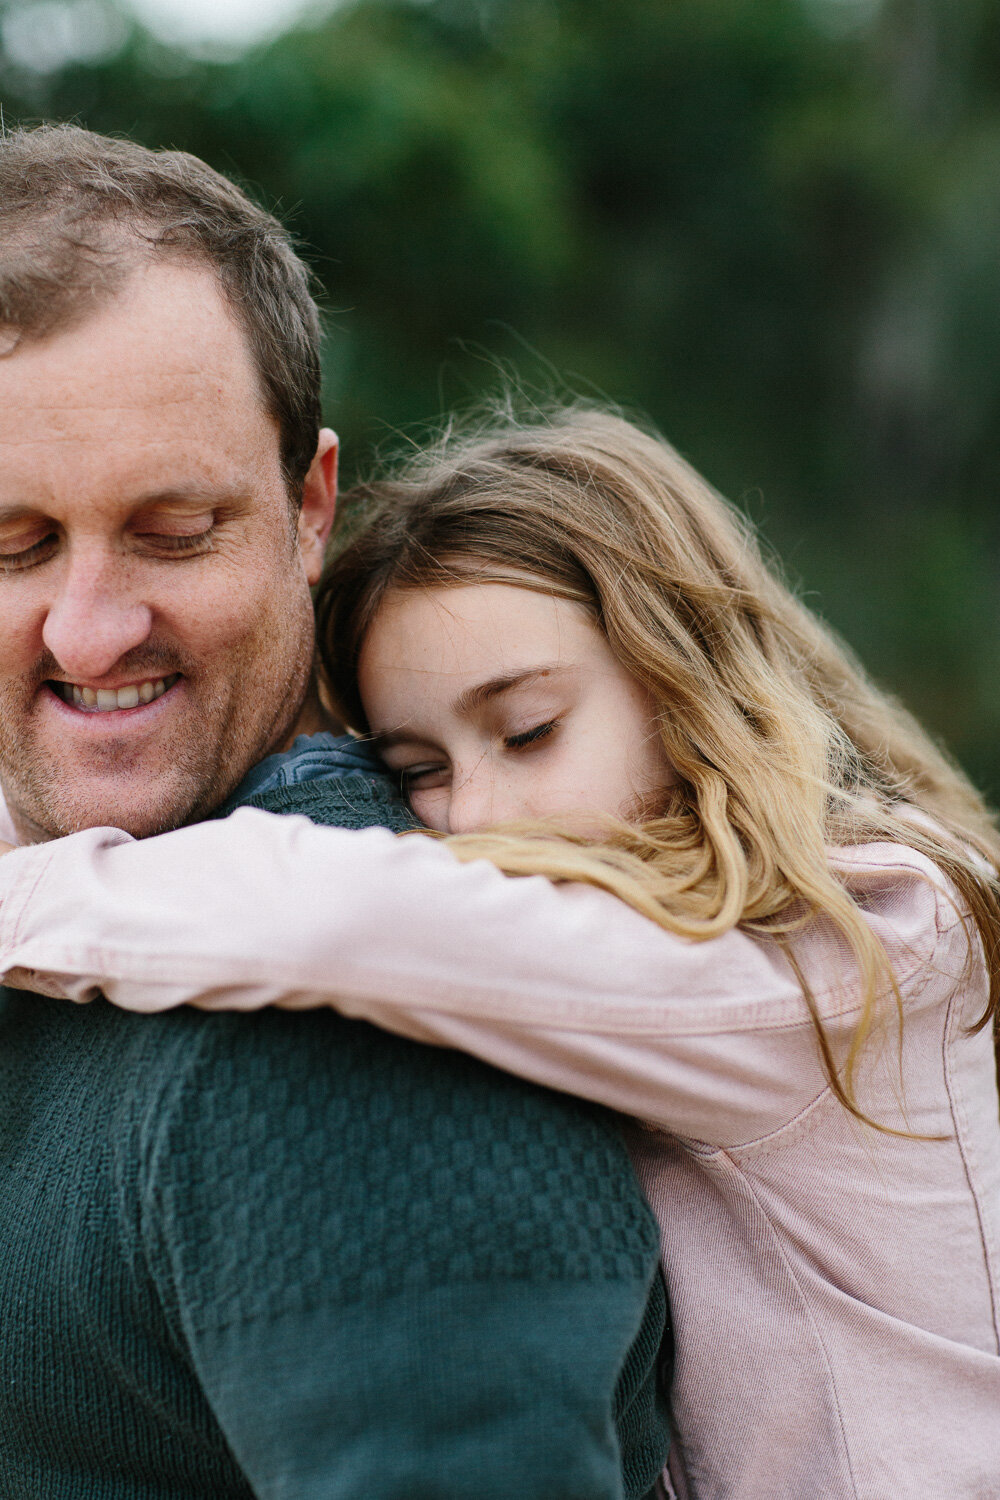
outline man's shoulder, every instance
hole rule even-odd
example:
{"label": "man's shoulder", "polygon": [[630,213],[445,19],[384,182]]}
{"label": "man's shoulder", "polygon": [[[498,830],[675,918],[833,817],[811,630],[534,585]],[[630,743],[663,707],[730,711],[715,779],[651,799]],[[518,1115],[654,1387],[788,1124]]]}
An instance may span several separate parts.
{"label": "man's shoulder", "polygon": [[398,783],[388,775],[376,772],[350,772],[288,785],[279,786],[245,799],[239,804],[285,815],[296,814],[307,816],[313,822],[346,829],[360,829],[375,826],[385,827],[398,833],[419,826],[401,798]]}
{"label": "man's shoulder", "polygon": [[[176,1092],[178,1124],[237,1152],[240,1140],[268,1137],[273,1160],[286,1148],[295,1157],[298,1181],[306,1169],[322,1178],[327,1201],[352,1201],[357,1193],[374,1195],[400,1209],[400,1253],[413,1227],[404,1225],[405,1215],[437,1203],[444,1217],[465,1216],[465,1262],[478,1244],[484,1251],[483,1265],[496,1270],[497,1255],[524,1255],[524,1224],[531,1224],[535,1251],[584,1277],[620,1274],[631,1255],[633,1275],[656,1249],[657,1228],[638,1190],[614,1117],[595,1106],[491,1068],[461,1052],[426,1046],[325,1010],[286,1012],[271,1009],[251,1016],[212,1016],[212,1027],[200,1026],[184,1086]],[[400,832],[416,826],[393,777],[360,771],[285,785],[246,799],[242,804],[343,828],[386,827]],[[597,1232],[570,1243],[585,1218]]]}
{"label": "man's shoulder", "polygon": [[[440,1390],[460,1409],[458,1386],[490,1394],[475,1410],[505,1411],[522,1401],[525,1371],[534,1371],[545,1412],[562,1415],[551,1388],[578,1381],[605,1423],[617,1419],[619,1450],[610,1424],[605,1438],[613,1461],[642,1473],[644,1483],[627,1493],[646,1493],[667,1441],[653,1380],[664,1312],[655,1277],[659,1234],[610,1115],[501,1073],[463,1055],[414,1043],[331,1013],[269,1011],[245,1015],[177,1015],[166,1034],[182,1039],[180,1071],[162,1104],[143,1186],[144,1241],[163,1305],[205,1358],[228,1370],[233,1339],[253,1350],[285,1339],[290,1369],[332,1364],[386,1399],[401,1399],[387,1371],[429,1384],[403,1399],[403,1410],[416,1410],[419,1432],[441,1421]],[[532,1452],[542,1461],[552,1434],[531,1432]],[[503,1456],[504,1443],[482,1439]]]}
{"label": "man's shoulder", "polygon": [[612,1120],[599,1111],[495,1071],[461,1054],[419,1045],[331,1013],[265,1013],[177,1018],[170,1032],[183,1035],[182,1064],[162,1101],[144,1194],[159,1225],[158,1238],[195,1318],[226,1322],[300,1312],[304,1306],[385,1298],[398,1277],[413,1291],[462,1283],[484,1285],[520,1277],[545,1281],[646,1284],[656,1258],[657,1231]]}
{"label": "man's shoulder", "polygon": [[182,1011],[160,1018],[171,1081],[159,1094],[162,1130],[172,1135],[172,1149],[246,1161],[246,1142],[269,1142],[257,1161],[268,1176],[281,1156],[298,1160],[297,1177],[312,1174],[342,1195],[361,1180],[390,1199],[404,1183],[411,1198],[415,1176],[434,1174],[427,1199],[466,1192],[476,1199],[502,1183],[508,1204],[524,1189],[536,1194],[543,1178],[555,1206],[571,1197],[608,1207],[636,1203],[634,1179],[615,1118],[600,1108],[499,1071],[461,1052],[421,1044],[327,1010],[284,1011],[273,1008],[247,1014]]}
{"label": "man's shoulder", "polygon": [[[409,1265],[409,1275],[436,1283],[454,1274],[478,1281],[518,1273],[597,1280],[646,1275],[658,1241],[655,1223],[640,1195],[613,1116],[573,1098],[548,1091],[453,1051],[425,1046],[329,1011],[210,1013],[187,1007],[154,1016],[125,1014],[101,999],[81,1008],[18,991],[4,991],[1,1071],[6,1081],[2,1119],[63,1149],[68,1137],[86,1136],[95,1164],[139,1194],[144,1221],[163,1251],[170,1242],[197,1284],[209,1243],[238,1267],[262,1259],[259,1278],[233,1274],[238,1297],[274,1296],[275,1277],[262,1262],[278,1255],[291,1263],[304,1253],[314,1272],[281,1279],[285,1287],[326,1286],[325,1258],[362,1280]],[[68,1095],[75,1101],[69,1119],[63,1106]]]}

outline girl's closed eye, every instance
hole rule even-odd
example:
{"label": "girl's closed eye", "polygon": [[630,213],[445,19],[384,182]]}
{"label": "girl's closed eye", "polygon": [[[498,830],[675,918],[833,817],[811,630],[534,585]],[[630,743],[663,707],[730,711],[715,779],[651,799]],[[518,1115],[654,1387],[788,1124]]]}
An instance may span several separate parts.
{"label": "girl's closed eye", "polygon": [[553,733],[559,726],[561,720],[553,719],[523,731],[503,737],[505,748],[509,750],[517,750],[529,747],[537,743]]}
{"label": "girl's closed eye", "polygon": [[433,789],[446,784],[450,776],[450,768],[442,763],[425,763],[401,768],[397,771],[404,796],[415,790]]}

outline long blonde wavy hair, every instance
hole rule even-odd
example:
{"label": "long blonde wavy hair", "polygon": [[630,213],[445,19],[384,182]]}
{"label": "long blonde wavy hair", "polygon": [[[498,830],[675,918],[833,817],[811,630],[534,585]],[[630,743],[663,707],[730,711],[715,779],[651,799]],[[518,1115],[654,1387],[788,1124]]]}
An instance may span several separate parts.
{"label": "long blonde wavy hair", "polygon": [[830,630],[797,600],[766,560],[747,522],[665,442],[615,415],[579,404],[522,423],[507,413],[464,433],[450,429],[391,474],[347,492],[330,565],[317,597],[320,663],[333,705],[355,732],[368,732],[356,670],[364,637],[387,591],[494,582],[512,583],[585,604],[629,674],[649,690],[665,752],[677,778],[638,824],[612,820],[599,844],[548,825],[520,826],[450,838],[459,859],[488,858],[506,872],[588,882],[610,891],[662,927],[693,940],[708,940],[738,925],[781,944],[795,965],[792,937],[816,917],[826,917],[846,940],[860,974],[863,1003],[849,1051],[838,1063],[802,974],[798,971],[832,1090],[850,1112],[867,1121],[855,1098],[855,1068],[881,1000],[893,996],[902,1025],[901,1000],[885,952],[831,863],[830,849],[876,841],[906,844],[927,855],[948,878],[979,932],[990,976],[990,1000],[978,1026],[995,1021],[1000,1000],[1000,890],[990,871],[1000,867],[1000,841],[981,798],[905,709],[875,687]]}

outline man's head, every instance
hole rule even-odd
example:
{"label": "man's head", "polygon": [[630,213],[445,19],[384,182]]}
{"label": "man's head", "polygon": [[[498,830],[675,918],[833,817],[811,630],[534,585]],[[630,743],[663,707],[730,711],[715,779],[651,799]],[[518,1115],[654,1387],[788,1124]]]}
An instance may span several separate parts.
{"label": "man's head", "polygon": [[113,822],[141,835],[202,816],[221,802],[254,762],[289,738],[309,688],[313,637],[309,586],[318,575],[334,497],[336,446],[332,434],[319,434],[318,322],[305,271],[279,224],[203,163],[64,127],[0,137],[0,782],[23,836],[37,838]]}

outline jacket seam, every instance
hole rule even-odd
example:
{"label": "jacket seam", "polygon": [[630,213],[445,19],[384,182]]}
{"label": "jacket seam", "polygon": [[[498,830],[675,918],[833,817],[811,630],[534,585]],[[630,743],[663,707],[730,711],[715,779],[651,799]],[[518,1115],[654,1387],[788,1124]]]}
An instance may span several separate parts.
{"label": "jacket seam", "polygon": [[953,1072],[950,1041],[953,1026],[959,1022],[956,1013],[959,995],[956,991],[949,1001],[942,1038],[943,1068],[945,1083],[956,1131],[956,1139],[968,1187],[974,1204],[986,1268],[990,1299],[996,1351],[1000,1355],[1000,1316],[995,1279],[995,1247],[986,1231],[980,1193],[977,1188],[973,1168],[973,1144],[967,1135],[968,1122],[963,1099]]}
{"label": "jacket seam", "polygon": [[800,1298],[822,1355],[827,1374],[843,1446],[843,1456],[849,1478],[853,1500],[859,1500],[856,1477],[854,1473],[842,1406],[828,1350],[815,1317],[811,1303],[789,1259],[784,1245],[762,1203],[751,1180],[739,1167],[728,1150],[721,1153],[731,1168],[741,1179],[767,1225],[772,1241]]}

